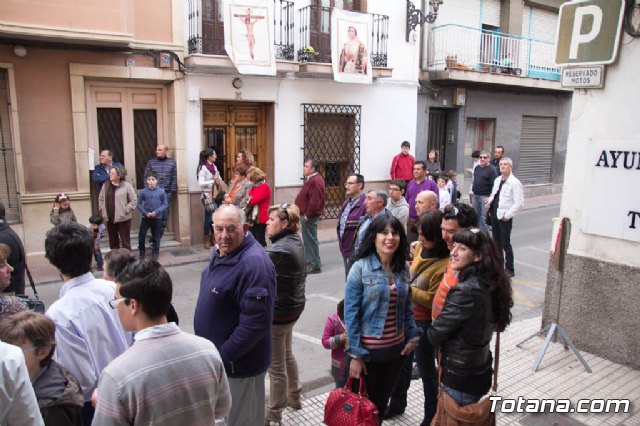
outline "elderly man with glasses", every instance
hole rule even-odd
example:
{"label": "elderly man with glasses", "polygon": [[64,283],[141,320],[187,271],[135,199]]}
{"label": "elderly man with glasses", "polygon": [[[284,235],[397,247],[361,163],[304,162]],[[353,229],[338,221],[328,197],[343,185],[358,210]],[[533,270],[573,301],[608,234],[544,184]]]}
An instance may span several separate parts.
{"label": "elderly man with glasses", "polygon": [[474,170],[473,184],[472,188],[473,194],[473,207],[475,210],[478,217],[478,225],[480,229],[486,232],[490,232],[486,222],[486,214],[485,201],[491,194],[493,188],[494,180],[498,177],[498,173],[494,167],[489,162],[489,153],[483,150],[480,154],[480,164]]}

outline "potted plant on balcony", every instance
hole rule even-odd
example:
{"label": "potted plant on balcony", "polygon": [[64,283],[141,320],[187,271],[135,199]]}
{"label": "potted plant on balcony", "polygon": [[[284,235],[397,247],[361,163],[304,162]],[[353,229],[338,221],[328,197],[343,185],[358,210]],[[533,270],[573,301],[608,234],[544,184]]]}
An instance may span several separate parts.
{"label": "potted plant on balcony", "polygon": [[305,63],[309,61],[315,56],[319,55],[319,52],[315,51],[315,49],[311,46],[306,46],[298,52],[298,59],[300,63]]}
{"label": "potted plant on balcony", "polygon": [[449,68],[453,68],[457,66],[457,55],[447,55],[445,58],[446,67]]}

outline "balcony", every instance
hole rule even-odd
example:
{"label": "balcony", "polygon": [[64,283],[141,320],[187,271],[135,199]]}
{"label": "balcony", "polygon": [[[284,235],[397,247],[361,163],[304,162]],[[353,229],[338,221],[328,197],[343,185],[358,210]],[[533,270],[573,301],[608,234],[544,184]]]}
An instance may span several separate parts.
{"label": "balcony", "polygon": [[[299,9],[299,38],[297,56],[300,63],[300,76],[321,77],[332,78],[333,74],[331,66],[331,8],[313,5]],[[387,48],[389,33],[389,16],[377,14],[370,14],[372,18],[372,29],[371,36],[372,44],[369,50],[369,55],[372,65],[374,78],[391,77],[391,69],[387,68]],[[315,55],[307,53],[303,49],[308,46],[313,47],[316,53]]]}
{"label": "balcony", "polygon": [[[188,26],[189,30],[188,47],[189,56],[185,61],[185,65],[191,69],[198,69],[206,72],[221,73],[233,73],[237,72],[235,67],[228,57],[224,45],[224,23],[219,0],[188,0]],[[295,59],[294,50],[294,2],[285,0],[274,0],[274,48],[278,73],[284,73],[298,70],[297,64],[289,63]]]}
{"label": "balcony", "polygon": [[562,90],[559,83],[560,69],[554,64],[555,50],[555,43],[518,36],[489,31],[453,24],[434,27],[430,32],[428,46],[428,79],[442,83],[448,81],[464,81],[491,84],[526,87],[555,90]]}

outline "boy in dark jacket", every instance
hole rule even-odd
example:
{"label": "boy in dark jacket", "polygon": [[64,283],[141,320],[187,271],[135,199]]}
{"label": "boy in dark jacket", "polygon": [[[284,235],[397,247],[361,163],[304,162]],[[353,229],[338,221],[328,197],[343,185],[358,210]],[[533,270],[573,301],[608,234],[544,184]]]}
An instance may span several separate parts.
{"label": "boy in dark jacket", "polygon": [[158,261],[160,240],[162,235],[162,215],[168,206],[167,196],[164,189],[157,186],[158,182],[157,172],[151,171],[146,179],[148,187],[141,190],[138,197],[137,207],[143,216],[139,231],[139,246],[140,258],[145,258],[145,238],[148,230],[151,228],[152,242],[152,260]]}

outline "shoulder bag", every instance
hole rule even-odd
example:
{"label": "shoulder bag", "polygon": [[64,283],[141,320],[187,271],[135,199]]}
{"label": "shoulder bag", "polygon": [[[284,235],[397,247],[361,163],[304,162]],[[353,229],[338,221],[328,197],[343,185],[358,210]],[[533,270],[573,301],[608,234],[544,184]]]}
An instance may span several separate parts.
{"label": "shoulder bag", "polygon": [[360,379],[359,392],[356,394],[351,391],[353,378],[350,376],[344,387],[335,389],[330,393],[325,406],[323,423],[328,426],[378,426],[379,424],[377,407],[368,398],[364,377]]}
{"label": "shoulder bag", "polygon": [[205,193],[203,191],[201,195],[201,200],[205,209],[206,214],[207,213],[213,213],[216,209],[216,205],[214,199],[211,197],[207,197]]}
{"label": "shoulder bag", "polygon": [[[496,424],[495,413],[491,411],[492,403],[488,397],[482,398],[479,402],[467,405],[461,407],[456,401],[441,388],[438,393],[437,410],[430,426],[493,426]],[[499,360],[499,351],[500,333],[498,332],[496,336],[494,365],[493,384],[491,394],[495,394],[497,390],[497,383]],[[439,376],[439,383],[441,383],[442,377],[441,352],[439,352],[438,360]]]}
{"label": "shoulder bag", "polygon": [[45,313],[45,307],[44,303],[40,300],[30,271],[25,262],[25,267],[26,271],[34,296],[30,297],[26,295],[16,295],[19,299],[27,305],[29,310],[39,313]]}

